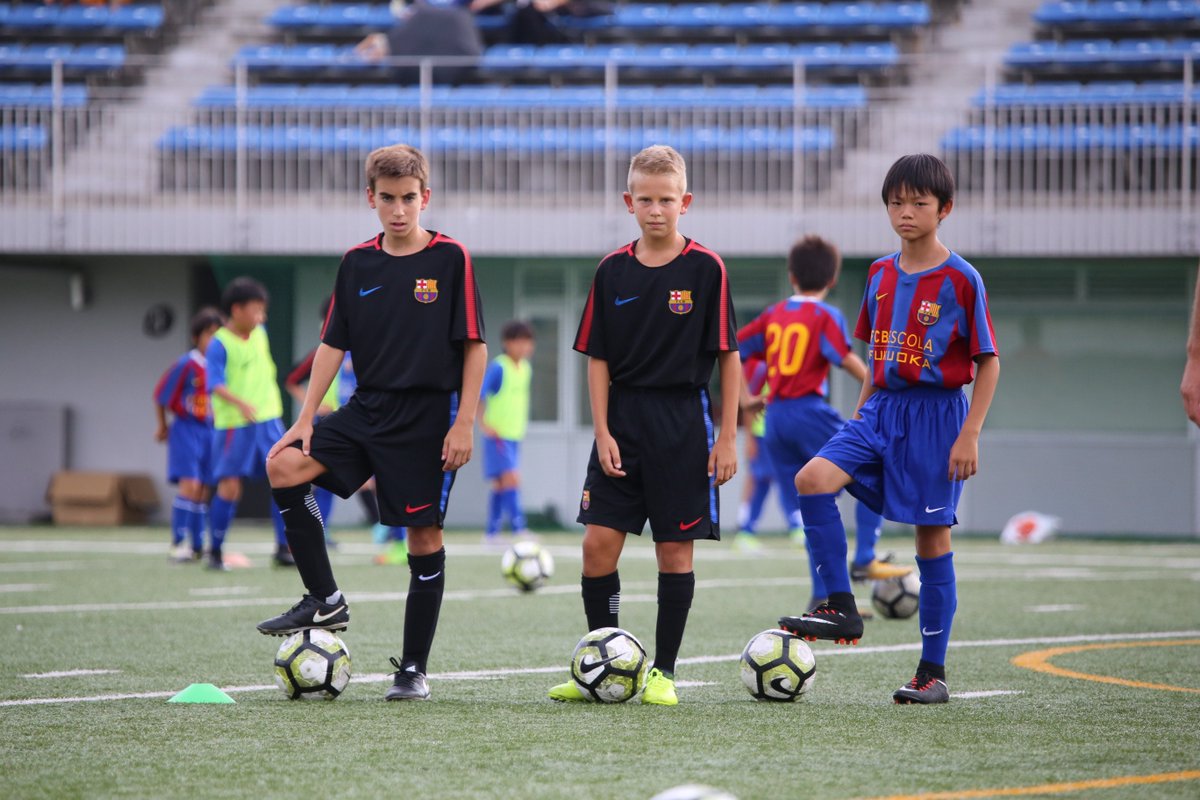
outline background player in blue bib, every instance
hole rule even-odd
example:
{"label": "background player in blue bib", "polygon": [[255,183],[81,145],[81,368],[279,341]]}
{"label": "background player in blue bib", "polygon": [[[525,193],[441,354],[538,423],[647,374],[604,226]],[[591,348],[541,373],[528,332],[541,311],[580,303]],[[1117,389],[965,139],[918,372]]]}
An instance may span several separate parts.
{"label": "background player in blue bib", "polygon": [[[210,458],[212,427],[205,377],[206,360],[204,354],[212,337],[224,322],[216,308],[205,308],[196,313],[191,320],[190,329],[193,348],[178,359],[159,379],[154,393],[158,426],[155,440],[168,443],[168,480],[178,485],[178,494],[172,505],[171,526],[173,558],[181,562],[200,559],[202,554],[208,487],[211,482]],[[168,410],[172,416],[169,426],[167,418]]]}
{"label": "background player in blue bib", "polygon": [[[999,360],[983,282],[976,269],[941,243],[936,232],[953,207],[954,179],[943,162],[927,154],[901,157],[888,171],[881,192],[893,228],[901,240],[901,249],[871,265],[855,336],[868,343],[869,380],[864,383],[856,414],[795,477],[806,533],[829,595],[828,602],[801,616],[780,618],[780,626],[806,637],[854,644],[864,630],[850,590],[845,531],[834,500],[843,487],[891,520],[915,524],[917,560],[922,584],[918,609],[923,651],[914,678],[892,695],[896,703],[941,703],[949,701],[944,662],[957,601],[950,531],[964,482],[978,471],[978,440],[998,382]],[[962,386],[976,380],[969,408]]]}

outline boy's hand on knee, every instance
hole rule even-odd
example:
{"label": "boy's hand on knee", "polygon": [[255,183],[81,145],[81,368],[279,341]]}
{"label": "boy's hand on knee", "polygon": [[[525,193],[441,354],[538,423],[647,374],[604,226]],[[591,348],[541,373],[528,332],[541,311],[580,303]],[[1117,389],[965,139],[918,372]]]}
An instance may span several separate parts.
{"label": "boy's hand on knee", "polygon": [[959,435],[951,449],[949,458],[948,479],[952,481],[965,481],[978,472],[978,436],[964,432]]}
{"label": "boy's hand on knee", "polygon": [[311,439],[313,427],[310,421],[299,420],[268,450],[267,460],[271,460],[281,451],[297,441],[301,441],[301,450],[305,456],[310,455]]}
{"label": "boy's hand on knee", "polygon": [[621,459],[618,446],[614,438],[610,435],[596,436],[596,444],[599,460],[604,473],[610,477],[625,477],[626,473],[621,469]]}

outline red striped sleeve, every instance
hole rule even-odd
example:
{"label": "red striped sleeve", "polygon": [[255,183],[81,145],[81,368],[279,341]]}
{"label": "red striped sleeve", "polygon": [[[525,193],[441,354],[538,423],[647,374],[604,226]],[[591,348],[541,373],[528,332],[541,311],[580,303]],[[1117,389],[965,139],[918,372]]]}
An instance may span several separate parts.
{"label": "red striped sleeve", "polygon": [[435,234],[427,247],[431,248],[437,244],[443,242],[456,246],[461,250],[464,261],[464,278],[463,285],[466,313],[466,338],[470,340],[482,340],[481,328],[478,315],[477,288],[473,268],[473,263],[469,252],[463,244],[440,233]]}
{"label": "red striped sleeve", "polygon": [[[284,382],[286,386],[297,386],[307,380],[311,375],[314,360],[315,360],[316,349],[312,349],[308,354],[286,377]],[[326,325],[328,324],[328,316],[327,314]],[[324,332],[324,325],[322,332]]]}
{"label": "red striped sleeve", "polygon": [[719,310],[719,320],[720,330],[718,338],[718,348],[723,351],[737,349],[736,343],[732,343],[729,333],[730,323],[729,312],[730,300],[727,270],[722,258],[715,252],[703,246],[692,240],[685,247],[681,254],[694,250],[704,253],[712,257],[720,269]]}
{"label": "red striped sleeve", "polygon": [[579,330],[574,345],[574,349],[580,352],[586,353],[588,349],[594,315],[594,305],[595,283],[594,280],[589,291]]}

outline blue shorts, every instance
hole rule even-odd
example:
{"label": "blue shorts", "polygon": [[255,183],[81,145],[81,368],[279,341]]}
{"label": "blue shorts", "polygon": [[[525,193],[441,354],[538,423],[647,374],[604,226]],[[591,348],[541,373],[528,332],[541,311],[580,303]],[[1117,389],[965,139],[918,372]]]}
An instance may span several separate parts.
{"label": "blue shorts", "polygon": [[205,484],[212,483],[210,474],[212,429],[210,425],[189,419],[175,419],[170,426],[167,441],[168,465],[168,481],[173,484],[185,479],[197,480]]}
{"label": "blue shorts", "polygon": [[968,406],[965,395],[960,389],[948,390],[931,387],[914,387],[906,390],[878,390],[868,399],[861,411],[861,419],[849,421],[818,453],[848,473],[854,480],[846,490],[888,520],[917,525],[957,525],[956,510],[964,483],[948,479],[949,453],[965,422]]}
{"label": "blue shorts", "polygon": [[830,439],[843,426],[844,421],[822,396],[807,395],[797,398],[774,400],[767,405],[765,430],[763,442],[781,489],[794,494],[794,481],[796,474]]}
{"label": "blue shorts", "polygon": [[756,482],[770,481],[774,479],[774,473],[771,461],[763,442],[763,437],[755,436],[757,441],[756,456],[749,461],[749,468],[752,479]]}
{"label": "blue shorts", "polygon": [[489,437],[485,436],[483,443],[483,459],[484,477],[489,480],[497,479],[504,473],[519,469],[520,441]]}
{"label": "blue shorts", "polygon": [[217,481],[229,477],[255,478],[266,477],[265,464],[267,452],[286,433],[279,418],[235,428],[214,430],[212,438],[212,480]]}

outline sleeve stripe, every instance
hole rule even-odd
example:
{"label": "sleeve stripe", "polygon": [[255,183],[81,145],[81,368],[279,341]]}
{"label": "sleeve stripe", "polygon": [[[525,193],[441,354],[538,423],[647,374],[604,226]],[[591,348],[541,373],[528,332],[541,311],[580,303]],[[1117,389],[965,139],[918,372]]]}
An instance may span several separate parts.
{"label": "sleeve stripe", "polygon": [[313,363],[315,359],[316,349],[314,349],[287,375],[284,382],[286,386],[297,386],[310,378],[312,371]]}
{"label": "sleeve stripe", "polygon": [[595,284],[594,281],[590,289],[585,307],[583,316],[578,335],[574,344],[574,349],[581,352],[587,351],[590,338],[593,319],[593,313]]}
{"label": "sleeve stripe", "polygon": [[463,244],[438,232],[429,243],[430,248],[436,243],[444,242],[455,245],[461,250],[464,260],[464,292],[466,312],[467,340],[482,340],[479,323],[477,304],[477,291],[472,260],[469,252]]}
{"label": "sleeve stripe", "polygon": [[721,257],[715,252],[691,240],[683,252],[694,250],[707,254],[715,260],[721,272],[719,316],[720,331],[718,345],[720,350],[728,350],[735,349],[730,345],[729,330],[729,291],[727,270]]}
{"label": "sleeve stripe", "polygon": [[336,302],[336,292],[331,297],[329,308],[321,328],[320,339],[323,341],[333,313]]}

